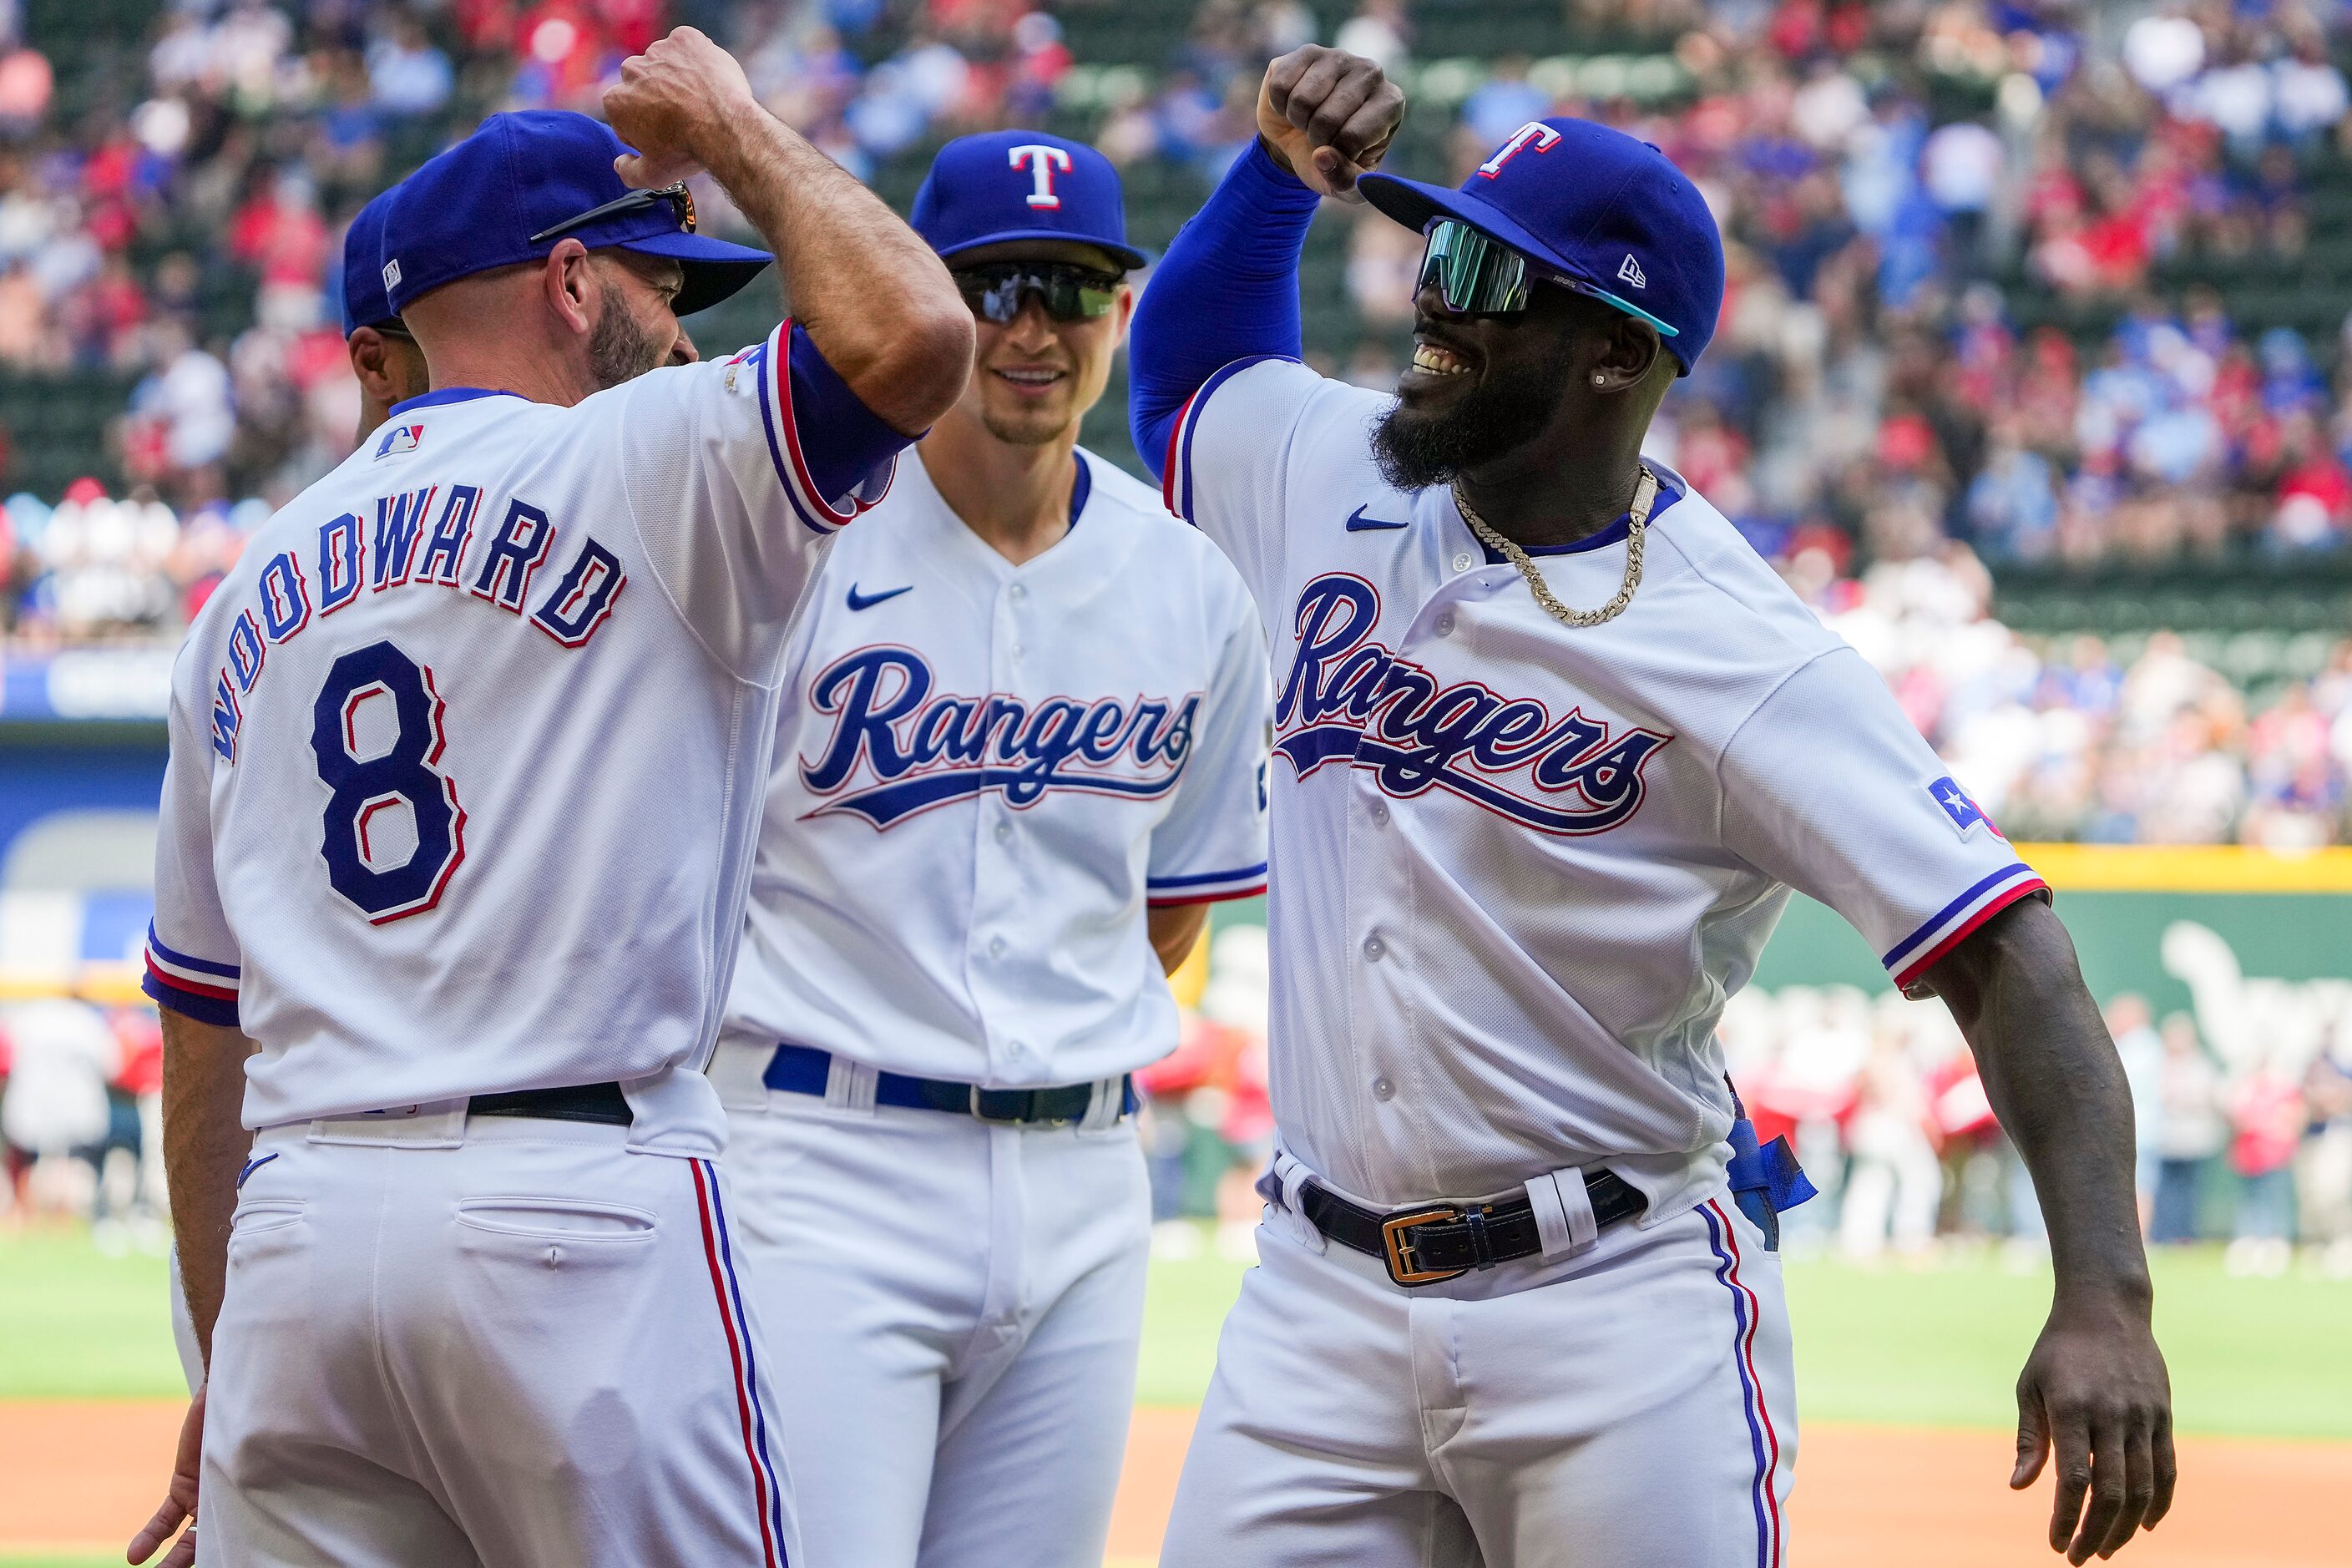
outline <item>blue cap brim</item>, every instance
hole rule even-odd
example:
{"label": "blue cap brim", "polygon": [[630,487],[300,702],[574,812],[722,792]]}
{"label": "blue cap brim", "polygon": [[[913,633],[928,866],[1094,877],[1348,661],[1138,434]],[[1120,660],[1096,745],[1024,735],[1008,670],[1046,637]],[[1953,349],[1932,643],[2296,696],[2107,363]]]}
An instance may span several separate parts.
{"label": "blue cap brim", "polygon": [[625,240],[613,247],[641,254],[668,258],[680,262],[684,272],[683,287],[672,308],[680,318],[716,305],[739,291],[774,259],[768,252],[681,230]]}
{"label": "blue cap brim", "polygon": [[1585,273],[1493,205],[1467,192],[1375,172],[1360,176],[1357,186],[1370,205],[1417,233],[1425,231],[1432,219],[1452,217],[1485,233],[1576,282],[1580,290],[1649,324],[1669,339],[1679,335],[1678,329],[1592,281]]}
{"label": "blue cap brim", "polygon": [[943,262],[970,250],[1003,244],[1034,240],[1081,245],[1097,248],[1120,260],[1125,268],[1132,269],[1145,266],[1149,255],[1120,239],[1093,236],[1064,229],[1031,228],[1003,231],[970,238],[938,251]]}

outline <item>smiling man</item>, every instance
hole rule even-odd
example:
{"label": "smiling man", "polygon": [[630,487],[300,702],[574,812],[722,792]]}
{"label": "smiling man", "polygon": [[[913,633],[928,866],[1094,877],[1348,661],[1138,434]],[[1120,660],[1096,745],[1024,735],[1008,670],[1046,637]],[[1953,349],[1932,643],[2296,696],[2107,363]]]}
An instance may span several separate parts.
{"label": "smiling man", "polygon": [[[1137,321],[1133,414],[1139,447],[1163,461],[1171,503],[1231,552],[1255,593],[1275,647],[1271,1079],[1279,1138],[1256,1269],[1227,1323],[1161,1560],[1168,1568],[1347,1563],[1353,1568],[1780,1568],[1795,1438],[1790,1335],[1776,1258],[1777,1211],[1805,1194],[1783,1145],[1756,1149],[1714,1034],[1726,997],[1745,983],[1793,887],[1832,904],[1874,942],[1895,984],[1952,1008],[2048,1214],[2057,1299],[2021,1380],[2017,1486],[2030,1483],[2053,1444],[2061,1464],[2051,1539],[2078,1563],[2162,1517],[2173,1486],[2168,1398],[2133,1202],[2131,1112],[2123,1073],[2042,883],[1952,780],[1860,657],[1822,627],[1707,501],[1641,449],[1660,400],[1701,357],[1722,305],[1721,241],[1700,194],[1655,147],[1571,118],[1522,126],[1455,191],[1374,174],[1402,103],[1370,61],[1310,47],[1269,68],[1255,145],[1169,250]],[[1425,237],[1412,365],[1392,398],[1325,380],[1300,364],[1297,259],[1318,195],[1357,193]]]}
{"label": "smiling man", "polygon": [[1263,646],[1241,581],[1213,545],[1164,512],[1151,490],[1076,445],[1082,417],[1101,396],[1134,300],[1118,175],[1093,149],[1032,132],[968,136],[942,149],[913,207],[913,227],[942,255],[976,321],[974,374],[880,503],[837,544],[794,642],[741,958],[714,1078],[730,1110],[744,1258],[791,1402],[778,1414],[811,1563],[1099,1568],[1131,1405],[1150,1215],[1128,1075],[1174,1047],[1178,1019],[1163,974],[1191,950],[1210,901],[1255,894],[1265,882],[1261,784],[1267,706]]}

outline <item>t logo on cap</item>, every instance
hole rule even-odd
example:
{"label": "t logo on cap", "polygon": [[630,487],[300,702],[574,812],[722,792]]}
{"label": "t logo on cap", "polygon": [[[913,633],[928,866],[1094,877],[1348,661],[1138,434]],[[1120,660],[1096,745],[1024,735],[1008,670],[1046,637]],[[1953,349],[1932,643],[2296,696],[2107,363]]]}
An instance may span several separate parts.
{"label": "t logo on cap", "polygon": [[1489,179],[1496,177],[1506,163],[1532,143],[1538,153],[1548,151],[1561,140],[1559,132],[1538,121],[1526,123],[1511,136],[1488,161],[1478,167],[1477,173]]}
{"label": "t logo on cap", "polygon": [[1055,172],[1068,172],[1071,167],[1070,154],[1062,148],[1033,143],[1013,147],[1009,153],[1009,164],[1014,171],[1029,164],[1033,176],[1033,191],[1025,200],[1031,208],[1059,208],[1063,203],[1052,187]]}

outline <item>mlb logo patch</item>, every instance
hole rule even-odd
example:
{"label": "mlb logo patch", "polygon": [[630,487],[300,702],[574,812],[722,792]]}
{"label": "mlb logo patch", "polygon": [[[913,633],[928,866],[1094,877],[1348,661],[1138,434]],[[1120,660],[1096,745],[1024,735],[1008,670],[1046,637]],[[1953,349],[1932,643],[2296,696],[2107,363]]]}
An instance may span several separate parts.
{"label": "mlb logo patch", "polygon": [[1927,786],[1931,796],[1952,822],[1961,837],[1966,837],[1971,828],[1980,824],[1995,837],[2005,837],[2001,831],[1951,776],[1946,775],[1936,779]]}
{"label": "mlb logo patch", "polygon": [[387,428],[373,456],[376,460],[417,449],[420,443],[424,426],[420,424],[393,426]]}

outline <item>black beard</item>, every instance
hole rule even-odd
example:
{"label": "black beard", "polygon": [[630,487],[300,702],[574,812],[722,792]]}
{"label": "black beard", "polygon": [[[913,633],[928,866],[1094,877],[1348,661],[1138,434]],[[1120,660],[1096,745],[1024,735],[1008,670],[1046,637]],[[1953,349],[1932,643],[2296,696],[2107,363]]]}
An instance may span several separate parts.
{"label": "black beard", "polygon": [[1384,479],[1396,489],[1412,490],[1452,482],[1463,470],[1497,459],[1533,440],[1550,425],[1566,395],[1573,345],[1564,333],[1552,353],[1528,368],[1500,374],[1490,374],[1449,406],[1436,413],[1418,413],[1400,399],[1380,420],[1373,430],[1373,453]]}
{"label": "black beard", "polygon": [[593,328],[587,349],[592,377],[600,390],[625,384],[665,363],[668,356],[667,344],[657,344],[609,292],[602,313]]}

